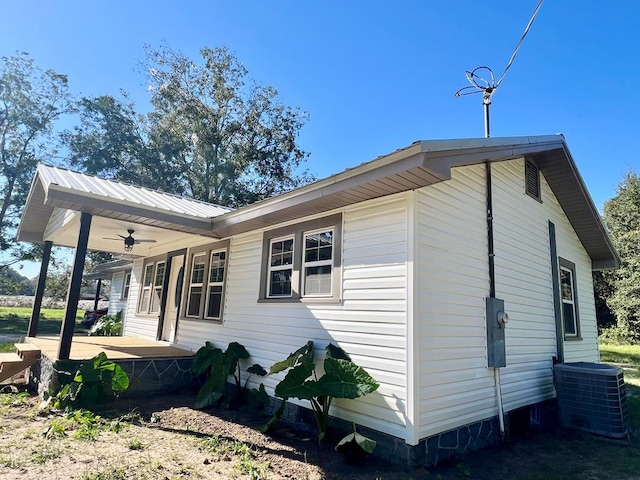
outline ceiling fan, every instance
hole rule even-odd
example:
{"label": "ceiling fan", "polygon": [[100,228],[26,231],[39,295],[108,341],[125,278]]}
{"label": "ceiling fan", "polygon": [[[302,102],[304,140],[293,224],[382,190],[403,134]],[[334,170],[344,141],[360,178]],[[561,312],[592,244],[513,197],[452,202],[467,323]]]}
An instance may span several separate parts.
{"label": "ceiling fan", "polygon": [[128,252],[132,251],[134,245],[142,243],[156,243],[156,240],[150,239],[136,239],[133,237],[134,229],[127,229],[128,236],[124,236],[119,234],[117,234],[119,238],[113,238],[103,237],[104,239],[109,240],[124,240],[124,251]]}

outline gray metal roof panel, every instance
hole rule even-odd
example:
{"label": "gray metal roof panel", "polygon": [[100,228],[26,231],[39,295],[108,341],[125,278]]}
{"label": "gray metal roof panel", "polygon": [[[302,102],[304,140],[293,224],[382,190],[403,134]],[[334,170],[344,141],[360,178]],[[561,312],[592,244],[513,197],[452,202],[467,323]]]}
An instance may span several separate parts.
{"label": "gray metal roof panel", "polygon": [[40,164],[36,172],[40,177],[46,190],[52,185],[78,192],[83,192],[90,195],[103,197],[115,200],[130,202],[138,205],[201,218],[211,218],[229,212],[229,208],[141,187],[71,171],[57,167]]}

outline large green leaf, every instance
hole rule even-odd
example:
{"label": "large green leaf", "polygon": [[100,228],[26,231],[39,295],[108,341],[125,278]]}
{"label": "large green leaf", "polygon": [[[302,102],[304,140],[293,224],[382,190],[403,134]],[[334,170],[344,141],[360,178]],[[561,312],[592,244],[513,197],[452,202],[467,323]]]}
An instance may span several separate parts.
{"label": "large green leaf", "polygon": [[228,367],[228,373],[232,375],[235,371],[237,366],[240,359],[248,359],[250,355],[249,354],[245,347],[237,342],[231,342],[228,347],[224,354],[225,356],[225,362]]}
{"label": "large green leaf", "polygon": [[209,377],[205,383],[198,392],[196,400],[196,408],[203,408],[217,402],[223,394],[228,376],[228,361],[221,349],[212,349],[207,355],[212,367],[209,372]]}
{"label": "large green leaf", "polygon": [[192,366],[192,370],[196,375],[200,375],[206,372],[214,363],[217,359],[217,355],[222,352],[219,348],[215,347],[209,342],[207,341],[204,346],[199,349],[195,354]]}
{"label": "large green leaf", "polygon": [[354,399],[368,394],[378,389],[379,385],[363,368],[350,361],[330,357],[326,357],[324,363],[325,375],[318,380],[317,384],[317,388],[321,395],[337,398],[345,398]]}
{"label": "large green leaf", "polygon": [[247,372],[251,374],[254,374],[260,376],[266,376],[268,373],[262,366],[256,363],[248,368],[247,367]]}
{"label": "large green leaf", "polygon": [[371,454],[374,450],[377,444],[375,440],[370,439],[354,431],[354,432],[346,436],[336,445],[335,450],[341,453],[350,454],[355,449],[361,450],[363,454]]}
{"label": "large green leaf", "polygon": [[306,381],[314,371],[315,365],[311,363],[303,363],[291,369],[280,383],[275,387],[275,395],[281,398],[285,399],[293,397],[303,399],[310,399],[317,395],[314,387],[315,381]]}
{"label": "large green leaf", "polygon": [[344,360],[351,361],[351,359],[347,353],[341,348],[331,343],[329,343],[326,348],[327,353],[327,357],[338,359],[342,359]]}
{"label": "large green leaf", "polygon": [[207,386],[208,381],[198,392],[196,397],[195,404],[195,408],[200,409],[214,404],[222,398],[223,394],[222,392],[217,390],[213,390]]}
{"label": "large green leaf", "polygon": [[313,364],[313,355],[314,347],[312,341],[308,341],[305,345],[289,355],[285,360],[276,363],[271,366],[269,373],[270,374],[278,373],[282,371],[300,364]]}
{"label": "large green leaf", "polygon": [[126,391],[130,384],[130,380],[126,372],[118,364],[114,364],[115,366],[110,386],[113,392],[121,392]]}

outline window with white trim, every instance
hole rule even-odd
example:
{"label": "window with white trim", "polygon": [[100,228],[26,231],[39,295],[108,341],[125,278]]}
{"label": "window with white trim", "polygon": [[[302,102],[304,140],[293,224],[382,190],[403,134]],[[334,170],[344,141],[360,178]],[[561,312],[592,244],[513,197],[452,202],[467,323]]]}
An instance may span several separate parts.
{"label": "window with white trim", "polygon": [[200,252],[193,255],[192,258],[189,281],[186,317],[198,317],[200,316],[200,307],[204,282],[204,278],[206,265],[206,252]]}
{"label": "window with white trim", "polygon": [[193,249],[190,255],[188,285],[185,293],[186,297],[184,316],[188,318],[205,320],[222,321],[224,305],[225,286],[228,262],[228,255],[229,241],[224,241]]}
{"label": "window with white trim", "polygon": [[302,273],[303,297],[309,297],[313,296],[322,297],[330,297],[332,293],[333,248],[333,229],[323,229],[323,230],[312,232],[307,232],[303,233],[304,249],[302,268]]}
{"label": "window with white trim", "polygon": [[265,232],[263,236],[263,267],[261,280],[259,301],[340,301],[341,247],[342,214],[331,216]]}
{"label": "window with white trim", "polygon": [[293,260],[294,256],[294,238],[291,236],[270,241],[269,252],[268,279],[268,298],[273,298],[292,297],[292,292]]}
{"label": "window with white trim", "polygon": [[560,263],[560,288],[562,307],[562,313],[564,332],[565,338],[580,338],[580,329],[575,274],[575,265],[567,260],[559,259]]}
{"label": "window with white trim", "polygon": [[121,299],[127,299],[129,295],[130,286],[131,280],[131,272],[129,272],[131,271],[125,272],[123,283],[122,291],[121,295]]}
{"label": "window with white trim", "polygon": [[143,275],[138,312],[144,314],[155,314],[159,313],[164,283],[166,260],[157,258],[146,260],[143,266]]}
{"label": "window with white trim", "polygon": [[207,286],[207,293],[205,313],[204,318],[211,319],[217,320],[221,318],[222,302],[224,286],[224,282],[226,269],[226,249],[219,251],[212,251],[210,256],[209,269],[209,276]]}

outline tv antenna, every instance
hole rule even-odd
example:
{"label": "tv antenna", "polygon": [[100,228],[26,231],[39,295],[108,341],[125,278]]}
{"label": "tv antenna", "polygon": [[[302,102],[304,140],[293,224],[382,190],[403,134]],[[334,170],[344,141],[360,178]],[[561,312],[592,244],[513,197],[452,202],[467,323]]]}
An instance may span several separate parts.
{"label": "tv antenna", "polygon": [[518,52],[526,37],[544,0],[539,0],[537,5],[523,33],[514,50],[508,63],[500,77],[496,81],[492,69],[487,66],[480,66],[470,71],[465,72],[467,79],[471,85],[462,88],[455,93],[456,98],[477,93],[482,93],[484,116],[485,138],[490,138],[489,109],[491,103],[491,99],[496,90],[502,82],[507,72],[512,65]]}

